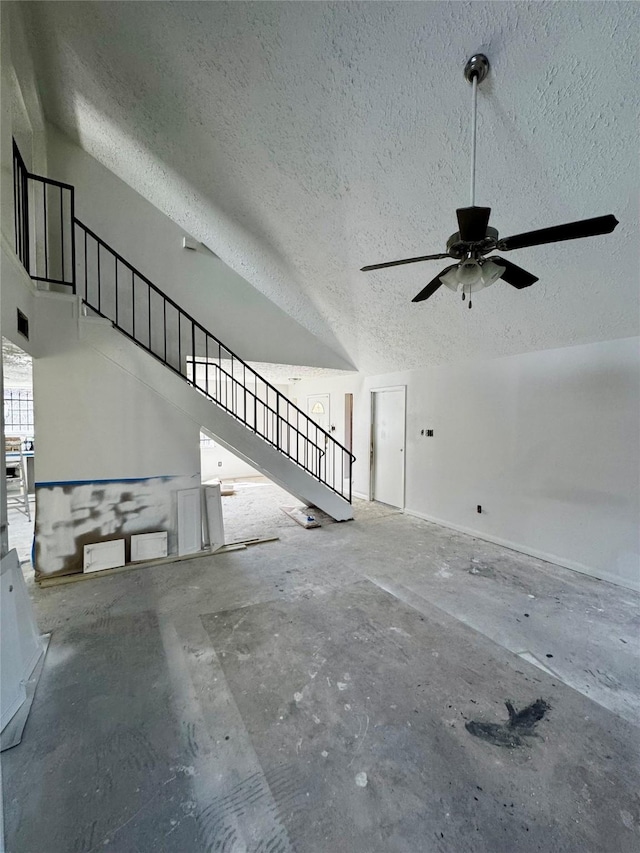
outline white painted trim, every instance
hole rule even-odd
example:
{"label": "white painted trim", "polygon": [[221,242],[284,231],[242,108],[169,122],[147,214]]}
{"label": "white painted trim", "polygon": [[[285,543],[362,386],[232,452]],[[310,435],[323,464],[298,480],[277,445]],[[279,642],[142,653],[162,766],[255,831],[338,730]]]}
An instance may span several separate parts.
{"label": "white painted trim", "polygon": [[367,501],[371,501],[371,499],[369,495],[353,490],[352,491],[352,496]]}
{"label": "white painted trim", "polygon": [[619,577],[610,572],[602,571],[556,555],[480,531],[476,529],[455,524],[415,510],[405,509],[406,514],[438,525],[453,530],[478,538],[542,560],[613,584],[618,586],[640,592],[640,582],[636,584],[621,581]]}
{"label": "white painted trim", "polygon": [[374,413],[373,396],[375,393],[391,391],[403,391],[403,455],[402,478],[402,505],[398,508],[401,512],[405,512],[406,492],[406,470],[407,418],[407,385],[397,385],[395,386],[387,386],[376,388],[371,388],[369,396],[369,420],[370,426],[369,449],[369,497],[366,499],[370,501],[374,500],[373,491],[373,470],[374,456],[373,449]]}

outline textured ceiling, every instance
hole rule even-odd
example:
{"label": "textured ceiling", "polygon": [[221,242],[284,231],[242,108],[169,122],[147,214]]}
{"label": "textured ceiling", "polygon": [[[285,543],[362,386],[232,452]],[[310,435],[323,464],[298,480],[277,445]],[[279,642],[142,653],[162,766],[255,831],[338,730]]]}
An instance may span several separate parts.
{"label": "textured ceiling", "polygon": [[[50,2],[20,4],[30,32],[47,116],[99,160],[206,245],[288,313],[364,371],[375,372],[478,357],[488,357],[632,335],[638,332],[638,234],[637,67],[640,8],[636,3],[420,2],[385,3]],[[454,208],[468,204],[470,89],[461,74],[467,57],[480,49],[489,55],[493,73],[480,89],[477,202],[493,207],[492,223],[503,235],[613,212],[622,223],[613,235],[513,252],[507,257],[540,276],[540,283],[520,293],[501,282],[475,297],[472,312],[444,287],[427,303],[412,305],[409,299],[447,263],[435,262],[366,274],[357,271],[365,263],[441,251],[454,226]]]}

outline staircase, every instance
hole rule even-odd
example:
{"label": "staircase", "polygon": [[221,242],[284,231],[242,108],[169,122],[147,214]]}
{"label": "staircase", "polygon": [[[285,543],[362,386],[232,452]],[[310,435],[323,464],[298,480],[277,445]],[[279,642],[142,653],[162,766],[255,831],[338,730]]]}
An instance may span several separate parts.
{"label": "staircase", "polygon": [[16,253],[32,279],[78,295],[86,315],[103,318],[111,328],[86,332],[94,337],[93,344],[108,351],[126,370],[135,371],[136,356],[113,341],[113,328],[164,367],[162,371],[148,365],[145,374],[160,392],[174,400],[179,390],[175,383],[179,378],[184,406],[219,442],[306,503],[320,508],[337,520],[351,519],[351,473],[354,456],[258,373],[75,216],[75,187],[28,172],[15,142],[13,149]]}

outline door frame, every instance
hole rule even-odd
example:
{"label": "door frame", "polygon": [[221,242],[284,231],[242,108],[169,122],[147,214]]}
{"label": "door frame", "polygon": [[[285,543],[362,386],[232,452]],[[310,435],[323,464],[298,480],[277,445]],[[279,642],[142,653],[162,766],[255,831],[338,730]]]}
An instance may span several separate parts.
{"label": "door frame", "polygon": [[374,419],[375,410],[374,399],[374,394],[381,392],[392,391],[403,391],[403,404],[402,408],[403,420],[403,454],[402,477],[402,503],[399,509],[404,512],[406,499],[406,425],[407,385],[395,385],[393,386],[383,386],[370,389],[370,410],[369,417],[370,425],[369,448],[369,484],[368,497],[369,501],[374,500],[373,492],[374,488]]}

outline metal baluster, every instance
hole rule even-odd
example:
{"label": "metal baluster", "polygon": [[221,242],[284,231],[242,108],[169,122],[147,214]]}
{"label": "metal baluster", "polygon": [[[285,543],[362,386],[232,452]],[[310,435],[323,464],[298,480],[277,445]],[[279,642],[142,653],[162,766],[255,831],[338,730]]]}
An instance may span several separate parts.
{"label": "metal baluster", "polygon": [[100,259],[100,245],[96,240],[97,252],[97,266],[98,288],[98,312],[100,312],[101,304],[101,282]]}
{"label": "metal baluster", "polygon": [[25,267],[30,273],[30,250],[29,227],[28,202],[28,178],[26,170],[23,168],[23,204],[22,204],[24,224],[24,238]]}
{"label": "metal baluster", "polygon": [[19,221],[18,202],[18,193],[17,189],[18,171],[17,159],[14,150],[13,157],[13,180],[14,202],[14,236],[16,253],[20,259],[21,256],[19,240],[19,232],[18,225]]}
{"label": "metal baluster", "polygon": [[63,203],[63,188],[59,187],[60,197],[60,219],[61,241],[61,281],[65,283],[65,264],[64,241],[64,226]]}
{"label": "metal baluster", "polygon": [[114,263],[115,285],[115,321],[117,327],[118,325],[118,258],[114,254]]}
{"label": "metal baluster", "polygon": [[72,265],[72,292],[76,294],[76,255],[75,232],[75,190],[71,189],[71,207],[70,211],[71,221],[71,243]]}
{"label": "metal baluster", "polygon": [[232,402],[232,410],[235,416],[237,414],[237,381],[235,378],[235,360],[234,356],[231,356],[231,380]]}
{"label": "metal baluster", "polygon": [[192,320],[192,384],[196,387],[196,363],[195,340],[195,324]]}
{"label": "metal baluster", "polygon": [[47,201],[47,185],[43,183],[43,204],[44,226],[44,244],[45,266],[45,278],[48,279],[48,224]]}
{"label": "metal baluster", "polygon": [[132,293],[132,336],[136,341],[135,324],[135,287],[135,274],[132,269],[131,273]]}
{"label": "metal baluster", "polygon": [[84,252],[85,274],[85,293],[84,297],[86,302],[88,299],[88,276],[87,253],[87,232],[88,231],[84,230]]}
{"label": "metal baluster", "polygon": [[167,300],[163,296],[163,320],[164,342],[164,363],[167,364],[167,331],[166,310]]}
{"label": "metal baluster", "polygon": [[209,335],[205,332],[205,378],[206,392],[208,396],[210,396],[209,385],[209,370],[208,347],[208,343]]}
{"label": "metal baluster", "polygon": [[150,352],[152,352],[151,327],[151,287],[148,283],[148,347]]}

